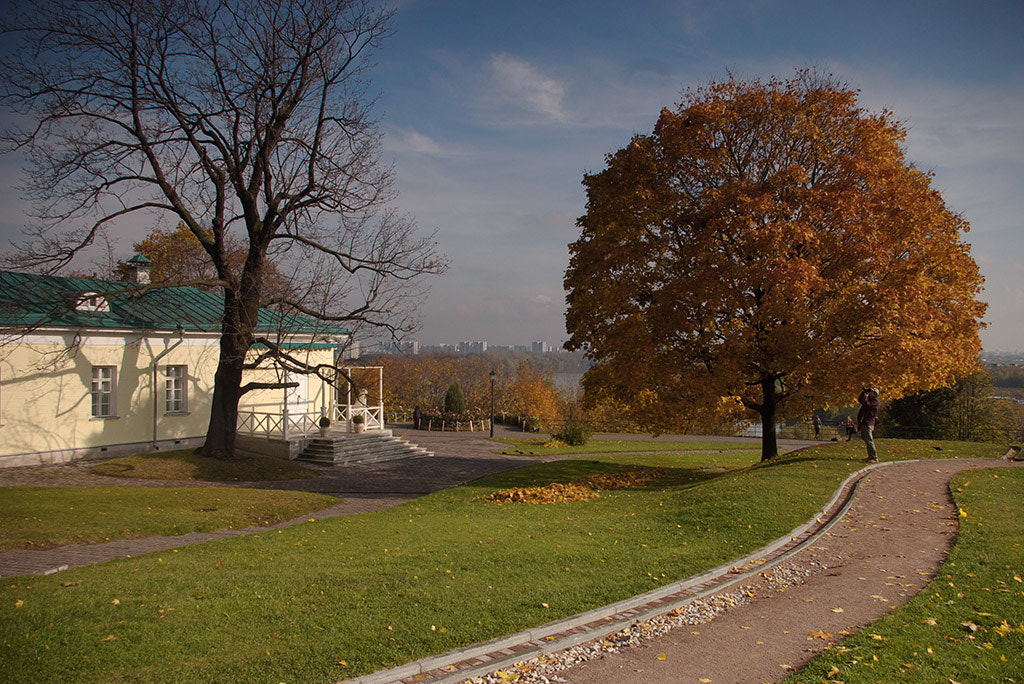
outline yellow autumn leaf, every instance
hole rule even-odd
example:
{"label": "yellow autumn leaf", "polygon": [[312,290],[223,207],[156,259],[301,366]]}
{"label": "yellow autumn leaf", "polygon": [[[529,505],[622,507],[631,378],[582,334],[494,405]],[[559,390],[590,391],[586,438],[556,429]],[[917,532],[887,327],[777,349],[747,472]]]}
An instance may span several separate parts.
{"label": "yellow autumn leaf", "polygon": [[114,635],[109,635],[99,641],[104,642],[109,642],[117,640],[117,637]]}
{"label": "yellow autumn leaf", "polygon": [[657,660],[661,661],[665,661],[667,659],[667,655],[664,653],[662,653],[657,656]]}
{"label": "yellow autumn leaf", "polygon": [[830,609],[835,613],[842,613],[844,612],[843,608],[838,607]]}

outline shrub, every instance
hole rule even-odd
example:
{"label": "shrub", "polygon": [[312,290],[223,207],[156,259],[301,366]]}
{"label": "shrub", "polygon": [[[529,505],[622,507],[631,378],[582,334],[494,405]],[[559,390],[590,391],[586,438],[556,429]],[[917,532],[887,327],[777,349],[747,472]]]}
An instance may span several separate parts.
{"label": "shrub", "polygon": [[592,434],[592,429],[589,423],[583,421],[571,420],[566,422],[561,431],[555,434],[554,438],[566,443],[571,446],[580,446],[585,444],[590,438]]}
{"label": "shrub", "polygon": [[445,413],[460,414],[466,412],[466,403],[459,383],[454,383],[449,386],[445,396]]}

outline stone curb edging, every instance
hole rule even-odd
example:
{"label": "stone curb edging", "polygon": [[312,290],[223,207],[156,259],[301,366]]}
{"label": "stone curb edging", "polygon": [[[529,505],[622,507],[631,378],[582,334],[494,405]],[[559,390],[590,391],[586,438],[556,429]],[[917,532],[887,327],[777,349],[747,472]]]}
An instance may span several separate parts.
{"label": "stone curb edging", "polygon": [[847,477],[839,486],[830,500],[807,522],[765,546],[745,556],[699,574],[630,598],[570,617],[489,641],[457,649],[392,668],[345,680],[345,684],[411,684],[415,682],[431,682],[435,684],[455,684],[538,656],[552,654],[619,630],[637,621],[666,613],[753,576],[789,558],[826,532],[843,518],[851,505],[856,487],[872,471],[896,462],[870,464]]}

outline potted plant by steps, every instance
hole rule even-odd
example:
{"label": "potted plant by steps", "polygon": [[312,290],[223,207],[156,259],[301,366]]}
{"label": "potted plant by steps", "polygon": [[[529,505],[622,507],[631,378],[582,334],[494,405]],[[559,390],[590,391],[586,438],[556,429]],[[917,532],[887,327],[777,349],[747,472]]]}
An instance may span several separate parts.
{"label": "potted plant by steps", "polygon": [[363,433],[365,429],[365,418],[363,414],[354,414],[352,418],[353,429],[355,433]]}
{"label": "potted plant by steps", "polygon": [[329,437],[329,428],[331,423],[330,419],[326,416],[322,416],[319,420],[319,425],[320,437],[325,438]]}

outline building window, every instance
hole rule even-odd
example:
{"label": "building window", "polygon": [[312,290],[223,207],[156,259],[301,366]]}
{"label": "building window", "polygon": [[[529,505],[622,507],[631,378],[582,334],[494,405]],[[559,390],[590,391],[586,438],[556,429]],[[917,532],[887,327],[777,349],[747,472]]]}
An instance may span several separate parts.
{"label": "building window", "polygon": [[165,374],[165,413],[187,413],[187,380],[188,376],[187,365],[171,365],[166,367]]}
{"label": "building window", "polygon": [[92,371],[91,398],[92,417],[97,418],[115,417],[116,408],[116,366],[93,366]]}

